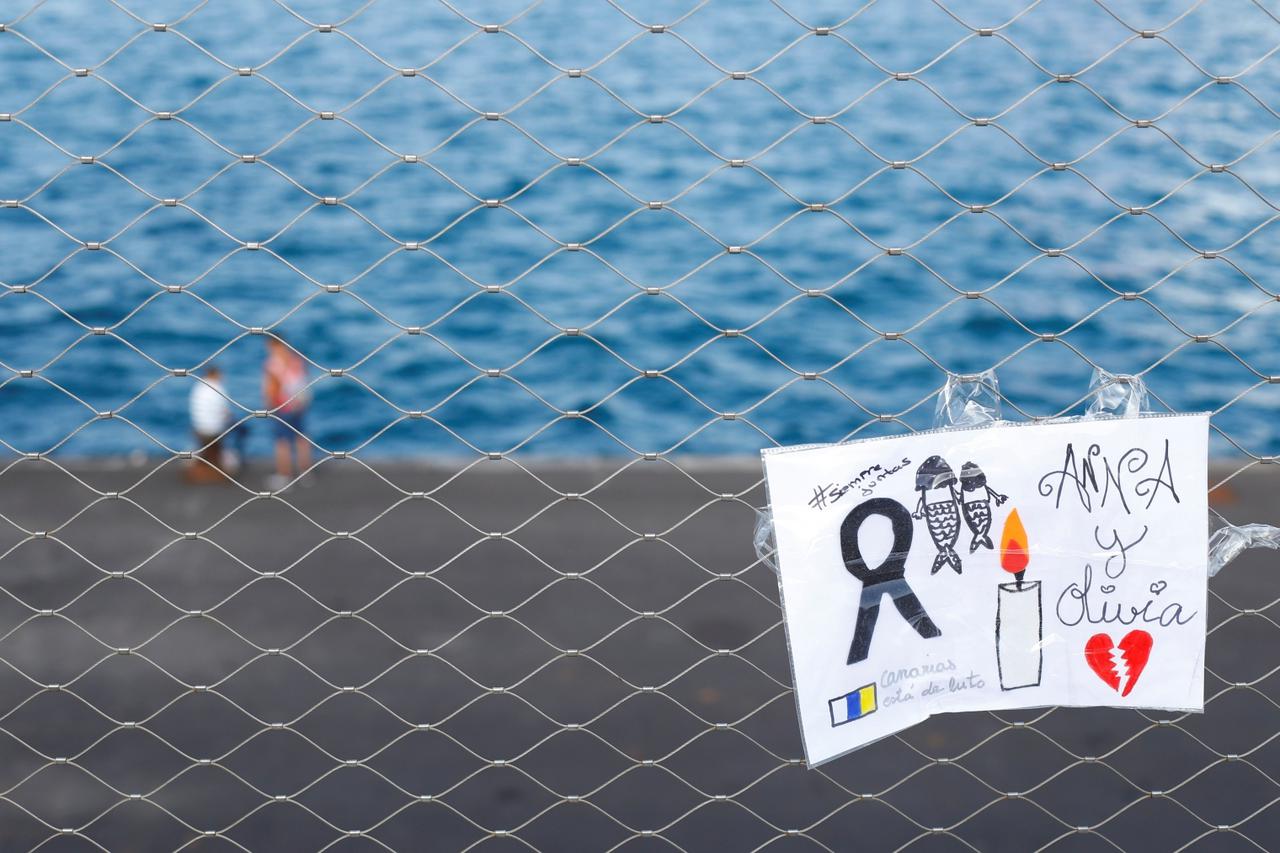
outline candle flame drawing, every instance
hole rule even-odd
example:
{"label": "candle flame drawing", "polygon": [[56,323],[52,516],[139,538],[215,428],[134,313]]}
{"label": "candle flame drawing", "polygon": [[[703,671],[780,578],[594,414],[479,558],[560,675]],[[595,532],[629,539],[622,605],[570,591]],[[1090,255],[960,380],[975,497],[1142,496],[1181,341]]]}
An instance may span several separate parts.
{"label": "candle flame drawing", "polygon": [[1000,563],[1004,570],[1015,575],[1018,586],[1021,587],[1026,568],[1029,562],[1029,545],[1026,532],[1016,508],[1011,511],[1004,524],[1001,536]]}

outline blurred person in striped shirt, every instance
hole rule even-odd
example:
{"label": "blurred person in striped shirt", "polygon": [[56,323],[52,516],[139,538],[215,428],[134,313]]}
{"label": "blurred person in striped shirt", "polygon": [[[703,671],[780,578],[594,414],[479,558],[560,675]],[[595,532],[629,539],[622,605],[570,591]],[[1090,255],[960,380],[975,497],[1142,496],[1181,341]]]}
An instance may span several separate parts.
{"label": "blurred person in striped shirt", "polygon": [[[223,474],[233,473],[239,469],[242,459],[244,431],[242,425],[234,423],[230,403],[223,384],[222,371],[214,364],[205,369],[192,388],[189,400],[190,418],[196,441],[198,461],[188,469],[188,479],[194,482],[220,481]],[[237,446],[236,450],[225,447],[229,440]]]}

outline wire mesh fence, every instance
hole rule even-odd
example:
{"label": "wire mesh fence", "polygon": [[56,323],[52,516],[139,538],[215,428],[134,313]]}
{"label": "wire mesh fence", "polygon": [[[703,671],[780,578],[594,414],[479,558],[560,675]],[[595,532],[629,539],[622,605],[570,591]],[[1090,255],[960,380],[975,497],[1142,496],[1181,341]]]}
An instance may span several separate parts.
{"label": "wire mesh fence", "polygon": [[[1082,408],[1094,368],[1142,375],[1158,408],[1213,410],[1213,504],[1234,521],[1269,520],[1267,464],[1276,462],[1276,306],[1280,17],[1264,2],[1167,4],[708,2],[43,2],[0,5],[0,741],[0,835],[5,849],[761,849],[1273,849],[1280,837],[1275,636],[1280,581],[1250,557],[1211,584],[1205,715],[1066,709],[941,717],[813,772],[802,765],[774,575],[751,547],[760,466],[728,457],[775,444],[846,439],[927,427],[947,373],[998,369],[1007,417],[1050,417]],[[300,383],[261,387],[266,340],[301,356]],[[192,438],[187,406],[193,387],[210,390],[226,421]],[[270,453],[298,440],[310,453],[271,478]],[[248,465],[233,473],[223,446],[243,432]]]}

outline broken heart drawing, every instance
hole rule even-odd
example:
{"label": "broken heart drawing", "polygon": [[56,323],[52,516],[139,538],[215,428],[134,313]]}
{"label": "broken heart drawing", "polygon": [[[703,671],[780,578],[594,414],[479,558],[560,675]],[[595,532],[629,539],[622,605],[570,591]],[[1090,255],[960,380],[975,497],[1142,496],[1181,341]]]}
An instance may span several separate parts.
{"label": "broken heart drawing", "polygon": [[1143,630],[1134,630],[1126,634],[1117,645],[1107,633],[1094,634],[1087,642],[1084,651],[1086,662],[1099,678],[1122,696],[1128,696],[1136,684],[1148,661],[1153,643],[1152,635]]}

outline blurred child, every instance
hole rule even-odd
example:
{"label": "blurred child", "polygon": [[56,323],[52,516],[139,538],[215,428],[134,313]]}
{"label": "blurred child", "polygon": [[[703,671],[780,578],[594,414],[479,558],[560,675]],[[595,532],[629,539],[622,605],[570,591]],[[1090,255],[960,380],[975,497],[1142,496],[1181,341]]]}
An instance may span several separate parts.
{"label": "blurred child", "polygon": [[192,428],[196,441],[198,461],[186,470],[188,479],[193,482],[211,482],[223,479],[223,474],[235,472],[240,467],[242,454],[225,446],[228,438],[242,451],[244,431],[240,425],[232,429],[233,419],[231,409],[222,378],[222,371],[215,365],[209,365],[195,383],[189,398],[189,411]]}

